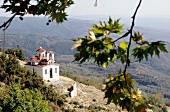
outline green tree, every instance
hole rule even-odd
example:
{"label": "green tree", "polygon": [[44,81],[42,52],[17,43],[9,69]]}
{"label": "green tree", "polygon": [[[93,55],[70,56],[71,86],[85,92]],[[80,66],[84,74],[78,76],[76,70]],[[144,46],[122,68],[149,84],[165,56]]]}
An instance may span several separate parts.
{"label": "green tree", "polygon": [[152,94],[147,96],[146,98],[146,102],[151,105],[151,107],[154,111],[155,112],[163,111],[166,105],[165,104],[165,100],[163,95],[159,93],[157,94]]}
{"label": "green tree", "polygon": [[[72,48],[77,50],[77,53],[73,56],[75,56],[75,60],[73,61],[78,61],[81,63],[91,60],[98,64],[98,66],[100,66],[107,67],[109,63],[115,64],[113,63],[116,61],[120,61],[124,66],[123,71],[121,67],[119,72],[115,74],[110,73],[108,77],[104,82],[102,89],[105,93],[105,98],[108,98],[108,104],[112,102],[126,110],[131,112],[135,111],[140,112],[144,111],[147,107],[147,105],[141,92],[139,89],[134,88],[134,84],[136,83],[128,73],[127,69],[129,67],[133,60],[140,63],[144,59],[148,60],[149,55],[151,58],[153,55],[157,55],[159,57],[160,52],[167,52],[165,45],[163,41],[150,42],[145,40],[143,36],[144,35],[139,32],[134,30],[135,21],[136,15],[142,2],[142,0],[140,0],[134,13],[132,17],[132,23],[130,28],[126,31],[124,29],[124,25],[120,23],[120,19],[113,21],[110,17],[108,22],[101,22],[98,24],[94,24],[89,32],[89,36],[85,36],[85,38],[79,38],[75,40],[74,39],[75,44]],[[116,38],[112,37],[113,34],[118,36],[118,38]],[[127,42],[123,40],[125,38],[129,40]]]}
{"label": "green tree", "polygon": [[[144,59],[148,60],[149,56],[157,55],[159,57],[160,51],[167,52],[165,45],[163,41],[151,42],[144,40],[143,35],[139,32],[134,30],[135,21],[136,15],[141,4],[142,0],[140,0],[138,5],[132,17],[132,23],[130,28],[124,33],[124,27],[120,24],[119,20],[113,21],[110,17],[108,22],[100,22],[100,24],[94,24],[92,30],[89,31],[89,36],[75,40],[75,45],[72,47],[78,51],[75,55],[75,61],[79,61],[82,63],[87,60],[94,59],[94,63],[96,63],[100,66],[107,67],[109,63],[114,63],[114,61],[119,60],[124,66],[123,70],[120,69],[119,73],[108,75],[110,76],[106,79],[102,89],[105,93],[105,98],[108,98],[108,103],[112,102],[129,111],[137,111],[139,112],[146,108],[145,102],[140,90],[134,88],[135,81],[130,77],[127,71],[128,66],[130,66],[132,58],[137,59],[136,61],[140,62]],[[3,5],[0,7],[4,9],[8,12],[10,11],[13,15],[7,22],[0,26],[0,28],[4,27],[4,29],[8,28],[13,19],[16,15],[20,15],[20,19],[22,20],[24,15],[26,14],[39,15],[43,14],[43,15],[48,16],[53,20],[55,19],[57,23],[63,22],[66,18],[67,14],[65,13],[65,9],[70,6],[74,2],[71,0],[37,0],[35,5],[31,4],[31,0],[24,1],[22,0],[4,0]],[[110,34],[115,34],[119,36],[119,38],[115,39]],[[130,40],[127,42],[120,40],[125,38]],[[134,45],[133,47],[131,46],[132,42]],[[51,20],[46,24],[48,25]],[[96,1],[96,6],[97,4],[97,0]]]}
{"label": "green tree", "polygon": [[20,60],[24,61],[25,59],[25,55],[23,50],[19,48],[10,48],[5,51],[6,54],[10,54],[16,57]]}
{"label": "green tree", "polygon": [[65,13],[66,8],[67,8],[73,4],[74,3],[73,0],[3,0],[3,6],[2,4],[1,8],[6,10],[6,12],[12,12],[10,13],[14,15],[2,25],[1,24],[0,28],[4,27],[4,29],[8,28],[8,27],[12,21],[15,16],[20,16],[20,19],[23,20],[23,16],[27,15],[28,14],[35,16],[38,15],[44,15],[49,17],[49,19],[47,23],[47,26],[51,21],[55,20],[58,23],[60,23],[67,19],[66,17],[68,16],[66,12]]}
{"label": "green tree", "polygon": [[55,91],[52,85],[47,87],[44,82],[42,78],[36,72],[34,73],[21,66],[14,56],[10,55],[7,58],[7,55],[3,53],[0,56],[0,82],[3,82],[8,85],[12,85],[17,83],[17,84],[21,85],[22,90],[23,89],[28,88],[32,90],[37,89],[44,95],[44,99],[51,101],[57,101],[58,94]]}
{"label": "green tree", "polygon": [[[9,85],[10,87],[13,85],[20,85],[19,88],[22,91],[27,91],[27,90],[31,92],[33,91],[38,94],[40,94],[36,92],[38,91],[40,92],[42,96],[42,100],[47,101],[49,105],[52,104],[54,104],[49,107],[53,106],[52,107],[50,110],[58,110],[62,109],[63,102],[59,107],[58,102],[64,101],[63,100],[63,99],[57,92],[56,88],[53,86],[52,85],[48,86],[45,84],[42,78],[35,72],[34,74],[33,72],[28,70],[24,67],[20,66],[19,62],[18,61],[15,56],[9,55],[8,56],[4,53],[3,52],[0,56],[0,82],[4,82],[8,88]],[[2,110],[5,108],[7,108],[7,104],[6,107],[2,106]],[[3,95],[3,93],[0,93],[0,95]],[[24,104],[27,106],[29,106],[29,102],[28,105]],[[28,102],[31,101],[30,99]],[[4,99],[5,98],[1,99],[4,100]],[[10,106],[9,104],[8,106]],[[44,108],[46,108],[45,106]]]}
{"label": "green tree", "polygon": [[4,89],[0,89],[0,112],[50,112],[48,102],[49,101],[43,100],[43,96],[40,91],[36,90],[36,91],[31,90],[27,88],[23,90],[22,91],[19,85],[12,85],[8,88]]}

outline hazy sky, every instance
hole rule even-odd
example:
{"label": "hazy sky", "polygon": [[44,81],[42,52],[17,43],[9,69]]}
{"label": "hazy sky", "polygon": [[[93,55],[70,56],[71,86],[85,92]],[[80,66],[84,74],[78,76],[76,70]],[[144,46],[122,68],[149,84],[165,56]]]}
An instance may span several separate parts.
{"label": "hazy sky", "polygon": [[[140,0],[98,0],[98,6],[96,7],[94,7],[95,0],[75,0],[75,4],[67,10],[70,16],[79,15],[113,15],[128,16],[132,16],[132,14],[139,1]],[[170,17],[170,0],[143,0],[143,1],[138,14],[139,17],[156,17]],[[0,10],[0,16],[4,16],[8,14],[4,13],[4,10]],[[4,0],[0,0],[0,4],[2,4],[2,1]]]}

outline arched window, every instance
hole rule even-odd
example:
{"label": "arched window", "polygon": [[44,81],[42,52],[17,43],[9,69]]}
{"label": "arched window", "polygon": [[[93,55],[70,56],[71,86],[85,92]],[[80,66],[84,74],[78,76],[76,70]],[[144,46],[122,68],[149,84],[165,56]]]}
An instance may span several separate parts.
{"label": "arched window", "polygon": [[49,57],[53,58],[52,57],[52,54],[50,52]]}
{"label": "arched window", "polygon": [[50,78],[53,78],[53,73],[52,75],[53,72],[51,67],[50,70]]}

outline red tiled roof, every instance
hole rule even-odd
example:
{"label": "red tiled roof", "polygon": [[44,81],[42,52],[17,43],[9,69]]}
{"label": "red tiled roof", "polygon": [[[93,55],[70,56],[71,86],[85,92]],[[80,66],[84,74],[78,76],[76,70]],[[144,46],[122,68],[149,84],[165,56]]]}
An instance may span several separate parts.
{"label": "red tiled roof", "polygon": [[31,56],[30,59],[30,60],[34,58],[35,58],[35,56]]}
{"label": "red tiled roof", "polygon": [[54,53],[56,52],[52,51],[48,51],[47,53],[55,54]]}
{"label": "red tiled roof", "polygon": [[[47,57],[34,56],[32,56],[31,58],[30,56],[30,61],[34,60],[32,61],[37,62],[49,62],[47,61],[52,60],[51,56],[50,58],[49,56],[49,60],[47,60]],[[41,61],[40,59],[41,57]]]}
{"label": "red tiled roof", "polygon": [[46,59],[41,59],[41,62],[48,62],[48,60]]}
{"label": "red tiled roof", "polygon": [[36,51],[39,52],[46,52],[46,50],[41,47]]}
{"label": "red tiled roof", "polygon": [[[39,64],[34,66],[42,67],[52,65],[60,66],[59,65],[58,63],[54,63],[50,64]],[[30,62],[28,63],[23,64],[25,65],[31,65],[32,66]]]}
{"label": "red tiled roof", "polygon": [[[46,56],[31,56],[30,59],[30,61],[33,61],[39,63],[37,64],[41,66],[41,65],[44,66],[49,64],[46,64],[42,65],[41,61],[42,62],[47,62],[51,60],[53,60],[53,58],[52,57],[48,57],[48,60]],[[54,54],[54,51],[51,51],[51,50],[47,52],[46,51],[46,50],[41,47],[36,51],[39,52],[44,52],[52,54]]]}
{"label": "red tiled roof", "polygon": [[36,57],[32,56],[31,58],[30,56],[30,61],[34,60],[32,61],[36,62],[40,62],[40,60]]}

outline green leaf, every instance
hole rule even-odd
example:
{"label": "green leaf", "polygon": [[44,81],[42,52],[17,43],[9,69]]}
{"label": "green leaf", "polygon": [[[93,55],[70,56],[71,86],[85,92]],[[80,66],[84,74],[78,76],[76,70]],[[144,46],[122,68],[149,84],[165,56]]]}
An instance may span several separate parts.
{"label": "green leaf", "polygon": [[120,43],[120,48],[121,48],[125,51],[127,51],[127,42],[123,41]]}
{"label": "green leaf", "polygon": [[110,44],[108,44],[107,47],[109,49],[113,49],[113,46]]}
{"label": "green leaf", "polygon": [[94,29],[92,30],[96,35],[96,33],[99,34],[103,34],[105,32],[101,29]]}
{"label": "green leaf", "polygon": [[162,51],[168,53],[167,48],[166,50],[165,44],[161,44],[157,47]]}
{"label": "green leaf", "polygon": [[82,43],[82,39],[76,39],[78,40],[73,40],[75,43],[80,44]]}
{"label": "green leaf", "polygon": [[90,29],[89,33],[90,37],[92,40],[92,41],[96,40],[95,34],[92,29],[91,31]]}
{"label": "green leaf", "polygon": [[113,22],[110,16],[109,17],[109,21],[108,22],[110,26],[111,24],[112,26]]}
{"label": "green leaf", "polygon": [[79,47],[80,46],[82,45],[80,44],[74,44],[72,48],[70,49],[75,49]]}
{"label": "green leaf", "polygon": [[140,32],[134,32],[134,35],[132,39],[134,39],[132,40],[137,42],[142,40],[143,38],[143,34],[140,34]]}
{"label": "green leaf", "polygon": [[108,66],[108,62],[105,62],[101,65],[105,68]]}
{"label": "green leaf", "polygon": [[110,50],[109,56],[110,54],[110,59],[113,63],[113,58],[116,59],[117,51],[115,49],[111,49],[113,50]]}
{"label": "green leaf", "polygon": [[155,50],[155,54],[159,57],[160,51],[159,52],[158,48],[153,49]]}

